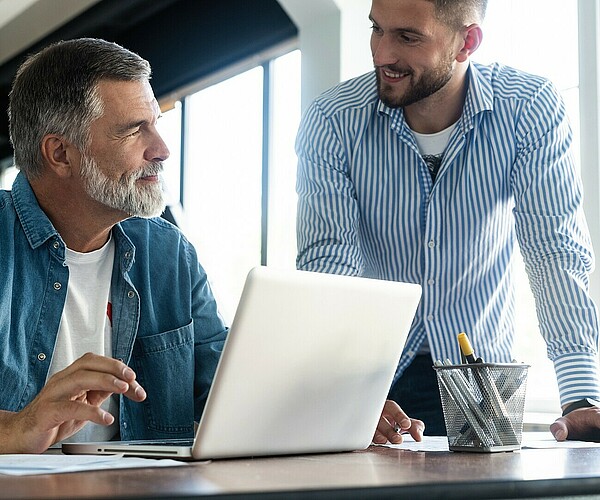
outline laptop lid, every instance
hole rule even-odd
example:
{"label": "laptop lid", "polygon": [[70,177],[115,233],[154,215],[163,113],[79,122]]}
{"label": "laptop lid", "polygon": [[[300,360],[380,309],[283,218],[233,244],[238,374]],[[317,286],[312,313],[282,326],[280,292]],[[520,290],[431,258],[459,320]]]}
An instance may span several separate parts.
{"label": "laptop lid", "polygon": [[[370,444],[421,295],[420,285],[302,271],[257,267],[250,271],[218,366],[191,452],[193,459],[204,459],[346,451],[366,448]],[[101,452],[124,453],[134,455],[163,456],[143,446],[140,450],[130,441],[122,449],[113,442],[102,448],[96,443],[72,443],[62,445],[66,453]],[[166,456],[186,456],[186,451],[172,445]]]}

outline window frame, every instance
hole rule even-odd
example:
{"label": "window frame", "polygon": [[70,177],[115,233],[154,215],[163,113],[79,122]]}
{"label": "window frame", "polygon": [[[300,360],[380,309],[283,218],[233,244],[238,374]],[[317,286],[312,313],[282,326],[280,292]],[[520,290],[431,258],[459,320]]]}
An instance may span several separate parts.
{"label": "window frame", "polygon": [[299,49],[299,41],[297,36],[283,42],[279,43],[244,60],[240,61],[204,78],[157,99],[161,110],[165,111],[171,109],[177,101],[181,103],[181,121],[179,202],[176,211],[185,211],[186,206],[184,192],[184,187],[186,176],[186,165],[190,163],[187,153],[190,139],[189,126],[189,98],[194,94],[214,85],[259,66],[263,67],[263,108],[262,115],[263,131],[262,140],[261,231],[261,265],[266,265],[268,261],[268,232],[269,210],[269,174],[271,166],[271,146],[272,108],[273,104],[272,99],[273,85],[272,68],[275,60],[280,57]]}

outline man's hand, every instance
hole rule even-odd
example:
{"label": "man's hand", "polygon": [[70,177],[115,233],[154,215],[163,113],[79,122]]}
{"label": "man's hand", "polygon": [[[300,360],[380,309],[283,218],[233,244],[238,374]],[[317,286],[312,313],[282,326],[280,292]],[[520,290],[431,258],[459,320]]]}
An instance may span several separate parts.
{"label": "man's hand", "polygon": [[423,422],[419,420],[409,418],[396,402],[388,399],[385,403],[378,425],[373,438],[373,443],[378,444],[384,444],[388,442],[395,444],[399,444],[403,442],[402,434],[408,433],[417,441],[421,441],[425,426]]}
{"label": "man's hand", "polygon": [[600,408],[590,407],[592,408],[580,408],[569,413],[565,416],[559,418],[550,426],[550,430],[557,441],[572,440],[591,441],[600,442]]}
{"label": "man's hand", "polygon": [[122,394],[135,401],[143,401],[146,397],[145,391],[135,380],[136,376],[133,370],[120,361],[95,354],[87,353],[65,369],[51,377],[35,399],[28,404],[20,413],[0,412],[0,453],[42,453],[50,446],[70,436],[79,430],[89,421],[102,425],[109,425],[113,423],[114,417],[99,407],[112,394]]}

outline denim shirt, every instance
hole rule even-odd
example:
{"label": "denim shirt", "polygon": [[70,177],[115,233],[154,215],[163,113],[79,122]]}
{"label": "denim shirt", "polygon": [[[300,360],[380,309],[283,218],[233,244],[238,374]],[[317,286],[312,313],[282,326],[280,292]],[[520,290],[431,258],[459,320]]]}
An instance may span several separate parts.
{"label": "denim shirt", "polygon": [[[115,243],[115,254],[111,284],[113,357],[122,360],[134,369],[138,380],[147,392],[146,400],[139,403],[120,396],[120,434],[122,439],[142,439],[192,437],[195,421],[199,421],[227,332],[220,316],[205,273],[199,263],[193,247],[176,227],[159,218],[149,219],[131,218],[114,226],[112,233]],[[11,191],[0,191],[0,382],[0,409],[19,412],[36,396],[45,384],[66,298],[69,270],[65,263],[65,244],[41,208],[25,176],[20,172]]]}

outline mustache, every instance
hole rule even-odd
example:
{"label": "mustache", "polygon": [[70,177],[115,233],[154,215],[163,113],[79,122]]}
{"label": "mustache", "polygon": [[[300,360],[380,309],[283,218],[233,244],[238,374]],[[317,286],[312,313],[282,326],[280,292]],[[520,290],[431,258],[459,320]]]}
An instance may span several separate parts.
{"label": "mustache", "polygon": [[136,180],[140,178],[145,177],[157,175],[161,173],[164,169],[162,162],[158,161],[159,162],[150,162],[143,167],[136,175],[135,178]]}

